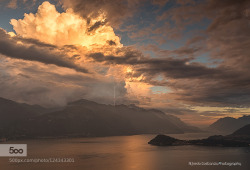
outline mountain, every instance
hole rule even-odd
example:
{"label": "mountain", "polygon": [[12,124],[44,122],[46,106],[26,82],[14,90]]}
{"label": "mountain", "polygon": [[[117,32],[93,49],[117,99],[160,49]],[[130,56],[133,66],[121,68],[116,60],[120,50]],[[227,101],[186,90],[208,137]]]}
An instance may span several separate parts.
{"label": "mountain", "polygon": [[8,99],[0,98],[0,118],[1,116],[0,123],[0,128],[3,127],[11,125],[9,124],[17,123],[26,119],[46,113],[50,112],[52,110],[40,106],[38,105],[30,105],[22,103],[18,103]]}
{"label": "mountain", "polygon": [[9,135],[13,134],[14,133],[18,133],[18,128],[24,124],[24,122],[29,121],[27,120],[32,119],[37,116],[47,113],[51,111],[51,109],[49,109],[42,107],[38,105],[30,105],[22,103],[18,103],[8,99],[0,98],[0,138],[2,134]]}
{"label": "mountain", "polygon": [[159,146],[174,146],[191,145],[208,146],[227,147],[249,147],[250,145],[250,138],[234,137],[223,136],[219,135],[211,136],[205,139],[187,140],[181,140],[164,135],[157,135],[157,136],[148,142],[148,144]]}
{"label": "mountain", "polygon": [[195,145],[208,146],[237,147],[250,147],[250,124],[247,125],[237,130],[233,133],[229,135],[224,136],[220,135],[217,135],[211,136],[205,139],[187,140],[180,140],[169,136],[163,135],[158,135],[147,143],[149,144],[159,146],[171,146],[190,145]]}
{"label": "mountain", "polygon": [[208,127],[209,132],[210,131],[222,133],[230,134],[237,130],[238,129],[248,124],[250,124],[250,116],[241,116],[243,117],[239,117],[238,119],[230,117],[227,117],[219,119]]}
{"label": "mountain", "polygon": [[230,135],[233,136],[249,136],[250,138],[250,124],[247,125],[237,130],[232,134]]}
{"label": "mountain", "polygon": [[[134,105],[119,105],[115,106],[102,104],[82,99],[68,104],[67,106],[59,110],[43,114],[38,114],[37,112],[31,113],[30,108],[32,107],[26,106],[29,111],[13,110],[13,114],[25,114],[25,120],[22,120],[20,124],[13,126],[16,128],[11,135],[16,137],[20,136],[33,137],[44,137],[73,136],[108,136],[125,135],[157,133],[173,133],[196,132],[200,132],[200,129],[187,125],[175,116],[169,115],[155,109],[146,109],[138,107]],[[4,135],[4,130],[2,132]]]}

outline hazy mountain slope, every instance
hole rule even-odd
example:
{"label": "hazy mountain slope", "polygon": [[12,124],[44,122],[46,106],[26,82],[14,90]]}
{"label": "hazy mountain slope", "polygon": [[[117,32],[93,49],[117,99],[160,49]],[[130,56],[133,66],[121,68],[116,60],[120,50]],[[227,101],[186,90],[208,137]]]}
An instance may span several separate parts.
{"label": "hazy mountain slope", "polygon": [[236,130],[248,124],[250,124],[250,116],[243,116],[237,119],[231,117],[227,117],[219,119],[215,122],[209,126],[208,130],[217,132],[228,133],[228,134],[232,133]]}
{"label": "hazy mountain slope", "polygon": [[[45,114],[32,113],[25,110],[21,113],[29,113],[24,117],[29,117],[19,123],[20,124],[14,126],[15,128],[12,134],[16,136],[26,136],[33,137],[50,136],[54,137],[59,136],[104,136],[125,135],[149,133],[173,133],[196,132],[200,129],[187,125],[179,119],[171,115],[167,115],[159,110],[153,109],[148,110],[132,105],[119,105],[115,106],[102,104],[86,100],[79,100],[68,104],[64,109],[57,111]],[[20,110],[13,110],[13,113],[22,111]]]}
{"label": "hazy mountain slope", "polygon": [[33,118],[31,117],[36,116],[44,113],[49,112],[48,109],[42,107],[37,105],[31,105],[18,103],[7,99],[1,98],[0,99],[0,127],[8,126],[10,124],[17,123],[28,118]]}
{"label": "hazy mountain slope", "polygon": [[242,135],[246,136],[250,136],[250,124],[249,124],[247,125],[246,125],[239,129],[235,131],[232,135],[235,136],[242,136]]}
{"label": "hazy mountain slope", "polygon": [[105,114],[107,112],[112,112],[116,115],[124,119],[128,120],[129,124],[133,126],[135,130],[136,129],[140,131],[145,131],[146,128],[149,134],[151,130],[153,134],[156,130],[158,132],[162,131],[164,133],[176,133],[173,131],[179,132],[200,131],[200,129],[192,126],[189,126],[183,122],[178,118],[172,115],[167,115],[163,112],[156,109],[146,109],[138,107],[134,105],[118,105],[114,107],[115,106],[107,105],[103,105],[92,102],[93,105],[95,105],[93,108],[92,105],[88,104],[89,101],[85,100],[80,100],[69,105],[73,106],[71,105],[77,106],[81,106],[90,109],[95,109],[91,111],[96,111],[96,105],[100,105],[98,106],[101,107],[101,112],[105,110]]}
{"label": "hazy mountain slope", "polygon": [[31,105],[20,103],[15,102],[11,100],[0,98],[0,137],[3,136],[11,136],[14,134],[19,134],[20,132],[23,128],[27,121],[32,120],[37,116],[47,113],[51,111],[51,109],[47,109],[37,105]]}
{"label": "hazy mountain slope", "polygon": [[200,129],[193,127],[189,126],[184,123],[179,119],[155,109],[148,110],[132,105],[119,105],[115,106],[100,104],[86,100],[80,100],[75,102],[70,103],[64,110],[48,114],[37,117],[32,123],[35,130],[32,135],[37,135],[35,134],[51,136],[52,135],[71,135],[94,136],[126,135],[136,134],[151,133],[182,133],[188,131],[196,132]]}

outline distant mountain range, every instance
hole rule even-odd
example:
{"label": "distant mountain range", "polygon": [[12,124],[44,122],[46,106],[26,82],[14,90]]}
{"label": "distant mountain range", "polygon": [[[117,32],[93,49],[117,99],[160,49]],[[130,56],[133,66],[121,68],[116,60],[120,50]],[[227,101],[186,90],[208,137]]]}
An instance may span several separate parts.
{"label": "distant mountain range", "polygon": [[28,122],[32,120],[41,115],[49,113],[59,109],[49,109],[42,107],[38,105],[30,105],[23,103],[18,103],[7,99],[1,98],[0,99],[0,137],[4,137],[8,136],[9,137],[13,137],[17,135],[15,134],[20,134],[24,125]]}
{"label": "distant mountain range", "polygon": [[54,111],[53,109],[49,109],[42,107],[38,105],[30,105],[23,103],[19,103],[9,100],[2,98],[0,98],[0,129],[5,127],[9,127],[9,125],[18,124],[18,122],[20,122],[25,120],[28,118],[32,118],[32,117],[40,115]]}
{"label": "distant mountain range", "polygon": [[22,104],[6,99],[0,98],[0,137],[15,138],[25,138],[48,137],[70,137],[79,136],[83,137],[88,136],[109,136],[122,135],[166,133],[200,132],[200,129],[186,124],[176,117],[172,115],[168,115],[156,109],[146,109],[138,107],[134,105],[119,105],[115,106],[102,104],[82,99],[68,104],[66,107],[55,109],[47,109],[37,105]]}
{"label": "distant mountain range", "polygon": [[230,134],[237,130],[238,129],[248,124],[250,124],[250,116],[241,116],[243,117],[239,117],[238,119],[230,117],[227,117],[219,119],[208,127],[209,132],[210,131],[222,133]]}

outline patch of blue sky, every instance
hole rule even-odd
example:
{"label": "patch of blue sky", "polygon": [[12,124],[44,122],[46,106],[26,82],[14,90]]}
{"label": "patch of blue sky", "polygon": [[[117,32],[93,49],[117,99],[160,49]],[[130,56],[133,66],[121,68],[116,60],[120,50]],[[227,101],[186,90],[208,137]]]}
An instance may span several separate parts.
{"label": "patch of blue sky", "polygon": [[[6,7],[7,3],[6,2],[1,4],[0,5],[0,27],[4,29],[9,32],[14,32],[13,27],[10,23],[10,20],[13,19],[23,19],[25,13],[31,13],[35,14],[36,13],[38,8],[44,1],[45,0],[39,0],[34,4],[35,5],[31,7],[27,6],[30,5],[27,1],[27,5],[24,4],[19,2],[18,0],[17,8],[15,9],[13,9]],[[50,3],[56,6],[57,11],[61,13],[62,12],[64,12],[63,8],[60,5],[56,5],[59,3],[55,0],[49,0]]]}
{"label": "patch of blue sky", "polygon": [[191,63],[196,62],[206,64],[210,62],[209,54],[208,53],[204,53],[200,55],[193,60],[189,62]]}
{"label": "patch of blue sky", "polygon": [[208,67],[210,68],[214,68],[218,66],[223,60],[221,59],[213,59],[210,57],[208,56],[211,54],[207,53],[204,53],[200,55],[193,60],[189,62],[191,63],[196,62],[204,64]]}
{"label": "patch of blue sky", "polygon": [[160,74],[161,75],[159,75],[152,79],[157,81],[161,81],[165,80],[164,76]]}
{"label": "patch of blue sky", "polygon": [[164,86],[152,86],[154,87],[150,87],[150,88],[152,92],[152,93],[157,94],[159,94],[168,93],[172,91],[168,88]]}
{"label": "patch of blue sky", "polygon": [[223,61],[223,59],[210,59],[210,63],[206,65],[211,68],[215,68],[219,66]]}
{"label": "patch of blue sky", "polygon": [[117,29],[115,29],[116,36],[117,34],[119,36],[121,40],[120,40],[123,45],[128,46],[136,44],[136,41],[135,40],[130,38],[127,33],[128,32],[123,32]]}
{"label": "patch of blue sky", "polygon": [[152,58],[157,58],[157,57],[154,52],[150,51],[143,51],[144,55],[147,56],[151,57]]}
{"label": "patch of blue sky", "polygon": [[13,19],[19,19],[23,18],[24,10],[20,8],[13,10],[14,9],[5,8],[1,9],[2,7],[0,9],[0,27],[4,29],[9,32],[14,31],[13,28],[14,27],[10,24],[10,20]]}

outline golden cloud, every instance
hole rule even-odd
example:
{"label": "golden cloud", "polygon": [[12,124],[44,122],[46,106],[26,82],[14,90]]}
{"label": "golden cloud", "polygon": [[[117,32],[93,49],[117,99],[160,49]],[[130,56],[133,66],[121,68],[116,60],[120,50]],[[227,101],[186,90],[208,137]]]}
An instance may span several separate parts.
{"label": "golden cloud", "polygon": [[101,15],[97,18],[92,19],[89,24],[87,20],[74,13],[72,9],[67,9],[66,12],[60,13],[57,11],[55,5],[50,4],[47,0],[40,5],[36,14],[31,13],[29,14],[24,14],[24,18],[18,20],[12,19],[10,23],[13,27],[16,33],[21,36],[26,38],[30,38],[37,39],[43,42],[54,44],[59,46],[64,45],[80,45],[84,46],[89,47],[97,45],[104,45],[109,42],[113,42],[117,46],[121,46],[119,37],[115,35],[113,28],[110,26],[105,24],[105,14]]}

